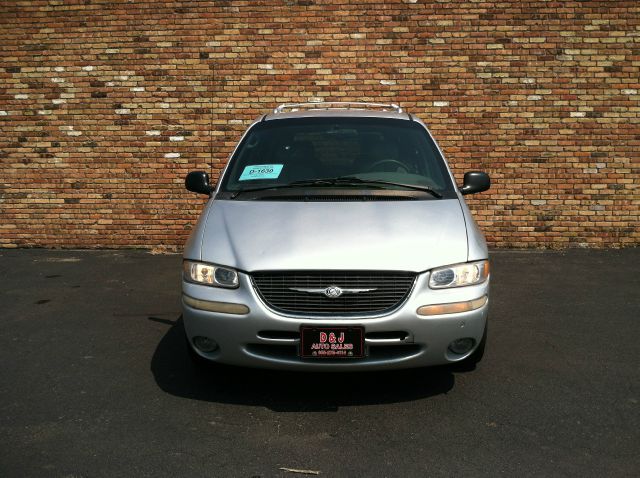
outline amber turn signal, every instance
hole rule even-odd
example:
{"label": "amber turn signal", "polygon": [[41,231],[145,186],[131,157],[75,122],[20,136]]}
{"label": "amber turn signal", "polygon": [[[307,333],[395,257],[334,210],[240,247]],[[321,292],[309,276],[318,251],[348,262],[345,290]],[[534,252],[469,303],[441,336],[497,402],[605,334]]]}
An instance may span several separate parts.
{"label": "amber turn signal", "polygon": [[485,305],[488,299],[486,295],[473,300],[467,301],[450,303],[429,305],[422,306],[417,309],[417,315],[440,315],[465,312],[478,309]]}

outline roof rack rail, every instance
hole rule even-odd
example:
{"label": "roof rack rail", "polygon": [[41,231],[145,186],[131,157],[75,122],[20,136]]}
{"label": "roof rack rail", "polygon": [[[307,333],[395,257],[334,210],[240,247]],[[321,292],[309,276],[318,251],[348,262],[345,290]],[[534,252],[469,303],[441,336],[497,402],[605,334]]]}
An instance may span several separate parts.
{"label": "roof rack rail", "polygon": [[290,112],[295,112],[303,110],[361,110],[376,109],[382,111],[392,111],[396,113],[402,113],[403,111],[399,105],[395,104],[374,103],[366,102],[308,102],[302,103],[282,104],[275,108],[273,112],[275,114]]}

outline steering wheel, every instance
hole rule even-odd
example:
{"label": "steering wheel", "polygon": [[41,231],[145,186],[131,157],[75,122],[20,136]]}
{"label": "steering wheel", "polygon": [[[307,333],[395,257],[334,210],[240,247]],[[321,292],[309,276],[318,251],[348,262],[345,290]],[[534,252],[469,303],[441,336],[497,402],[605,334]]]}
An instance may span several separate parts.
{"label": "steering wheel", "polygon": [[[404,169],[405,172],[409,172],[409,168],[403,163],[397,160],[391,159],[385,159],[377,161],[368,168],[368,172],[379,171],[378,167],[385,164],[394,165],[397,167]],[[381,169],[384,171],[386,169]]]}

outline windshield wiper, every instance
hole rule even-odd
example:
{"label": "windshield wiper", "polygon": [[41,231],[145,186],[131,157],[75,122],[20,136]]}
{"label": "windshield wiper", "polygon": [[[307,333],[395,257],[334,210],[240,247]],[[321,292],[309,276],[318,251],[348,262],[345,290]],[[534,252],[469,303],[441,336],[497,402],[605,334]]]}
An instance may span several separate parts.
{"label": "windshield wiper", "polygon": [[290,183],[279,185],[266,186],[257,188],[242,189],[234,192],[230,197],[234,199],[239,195],[243,193],[257,192],[261,191],[305,187],[340,186],[357,185],[392,186],[396,186],[428,193],[437,198],[442,198],[441,194],[425,186],[420,186],[393,182],[378,180],[369,180],[348,176],[341,177],[294,181]]}
{"label": "windshield wiper", "polygon": [[329,181],[331,180],[320,179],[315,180],[308,180],[296,181],[289,183],[285,184],[243,189],[233,192],[229,198],[234,199],[239,195],[243,193],[257,192],[262,191],[282,189],[303,187],[308,186],[322,186],[326,185],[329,186],[335,184]]}
{"label": "windshield wiper", "polygon": [[336,184],[346,185],[351,184],[368,184],[386,186],[384,185],[403,187],[409,189],[426,192],[439,199],[443,197],[440,193],[426,186],[413,185],[409,184],[388,181],[380,180],[373,180],[363,179],[353,176],[343,176],[328,180]]}

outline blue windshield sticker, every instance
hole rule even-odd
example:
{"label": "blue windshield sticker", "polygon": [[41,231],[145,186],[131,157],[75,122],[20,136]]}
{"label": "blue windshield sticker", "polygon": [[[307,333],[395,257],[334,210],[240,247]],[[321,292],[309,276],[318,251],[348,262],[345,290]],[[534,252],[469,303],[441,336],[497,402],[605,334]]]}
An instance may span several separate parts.
{"label": "blue windshield sticker", "polygon": [[239,179],[241,181],[249,180],[270,179],[277,179],[279,176],[283,168],[283,164],[264,164],[260,165],[254,165],[246,166],[241,175]]}

